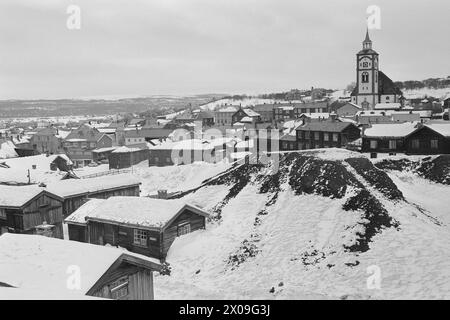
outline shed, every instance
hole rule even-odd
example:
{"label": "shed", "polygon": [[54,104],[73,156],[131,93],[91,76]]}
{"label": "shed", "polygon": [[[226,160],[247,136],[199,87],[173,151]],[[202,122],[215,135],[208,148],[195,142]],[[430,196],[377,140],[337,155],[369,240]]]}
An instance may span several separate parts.
{"label": "shed", "polygon": [[33,292],[40,291],[41,295],[37,298],[42,299],[49,295],[58,299],[85,299],[89,296],[111,299],[126,300],[146,300],[154,298],[153,287],[153,271],[160,271],[162,267],[157,260],[115,248],[102,247],[88,244],[33,235],[3,234],[0,238],[0,282],[8,286],[8,290],[19,290],[25,292]]}
{"label": "shed", "polygon": [[0,234],[8,232],[19,233],[34,234],[38,232],[37,227],[46,224],[53,225],[51,236],[58,238],[63,238],[63,231],[62,224],[63,220],[62,199],[40,187],[34,185],[30,186],[8,186],[0,185]]}
{"label": "shed", "polygon": [[205,228],[208,213],[195,205],[185,203],[181,200],[167,200],[138,197],[112,197],[106,200],[86,203],[65,220],[72,232],[68,232],[71,240],[83,241],[83,235],[88,243],[103,245],[108,244],[125,248],[133,252],[161,259],[165,259],[170,246],[176,237],[197,230]]}

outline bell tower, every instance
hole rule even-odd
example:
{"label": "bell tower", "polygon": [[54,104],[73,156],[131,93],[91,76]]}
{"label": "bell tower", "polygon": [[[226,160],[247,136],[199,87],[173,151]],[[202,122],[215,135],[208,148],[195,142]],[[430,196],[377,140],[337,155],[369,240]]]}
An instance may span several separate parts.
{"label": "bell tower", "polygon": [[357,92],[353,100],[353,102],[361,106],[365,109],[373,109],[375,105],[379,102],[378,87],[379,89],[378,68],[379,68],[378,53],[372,49],[372,42],[369,35],[368,29],[367,29],[365,38],[362,44],[363,44],[362,50],[357,53],[356,58],[357,56],[356,75]]}

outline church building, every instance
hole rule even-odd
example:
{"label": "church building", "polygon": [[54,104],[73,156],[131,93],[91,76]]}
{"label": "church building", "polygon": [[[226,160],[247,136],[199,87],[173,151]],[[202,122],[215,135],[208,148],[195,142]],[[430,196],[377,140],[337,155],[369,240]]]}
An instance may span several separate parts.
{"label": "church building", "polygon": [[368,29],[364,40],[362,50],[357,53],[356,66],[356,74],[357,76],[355,89],[351,92],[351,102],[362,107],[364,110],[372,110],[377,103],[401,103],[403,98],[401,90],[395,86],[394,82],[379,69],[379,55],[376,51],[372,49],[372,42],[370,39]]}

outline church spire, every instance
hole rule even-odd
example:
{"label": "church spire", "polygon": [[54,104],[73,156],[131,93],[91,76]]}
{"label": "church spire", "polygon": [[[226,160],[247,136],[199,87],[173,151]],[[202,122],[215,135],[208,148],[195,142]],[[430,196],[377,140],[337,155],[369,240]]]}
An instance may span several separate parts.
{"label": "church spire", "polygon": [[369,32],[367,27],[366,34],[366,36],[364,41],[363,42],[363,49],[372,49],[372,42],[369,36]]}

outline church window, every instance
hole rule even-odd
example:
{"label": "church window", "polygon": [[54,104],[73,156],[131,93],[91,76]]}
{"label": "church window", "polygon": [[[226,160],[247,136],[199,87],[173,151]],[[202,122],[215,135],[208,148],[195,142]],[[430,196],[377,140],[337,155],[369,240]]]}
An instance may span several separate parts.
{"label": "church window", "polygon": [[368,83],[369,81],[369,76],[368,72],[363,72],[362,75],[362,82],[364,83]]}

